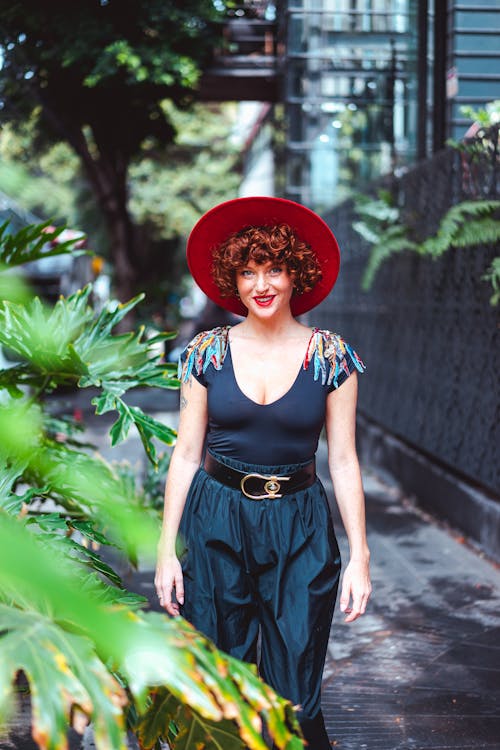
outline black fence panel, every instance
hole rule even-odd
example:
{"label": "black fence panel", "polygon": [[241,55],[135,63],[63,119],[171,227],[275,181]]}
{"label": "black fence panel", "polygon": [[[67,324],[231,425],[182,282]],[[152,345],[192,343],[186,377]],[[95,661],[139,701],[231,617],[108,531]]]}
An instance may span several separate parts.
{"label": "black fence panel", "polygon": [[[361,291],[361,278],[371,249],[351,227],[355,217],[353,203],[348,201],[337,208],[327,219],[334,230],[342,250],[341,274],[333,293],[314,313],[314,323],[340,333],[353,345],[367,365],[367,371],[360,379],[360,410],[368,417],[439,462],[479,484],[498,493],[499,485],[500,406],[499,399],[500,348],[498,334],[498,309],[490,306],[491,286],[481,278],[499,250],[491,246],[451,250],[436,260],[410,253],[394,256],[381,267],[370,291]],[[435,231],[441,217],[452,204],[469,197],[493,197],[497,191],[497,174],[490,161],[478,171],[476,163],[471,173],[467,156],[450,149],[421,164],[394,183],[398,200],[408,221],[425,237]]]}

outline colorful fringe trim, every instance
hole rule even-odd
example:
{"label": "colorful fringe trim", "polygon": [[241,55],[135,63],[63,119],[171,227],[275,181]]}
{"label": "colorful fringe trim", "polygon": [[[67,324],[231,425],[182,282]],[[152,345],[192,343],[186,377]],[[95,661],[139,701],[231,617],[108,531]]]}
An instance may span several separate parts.
{"label": "colorful fringe trim", "polygon": [[329,386],[333,383],[335,388],[339,387],[338,379],[343,371],[348,377],[351,371],[348,365],[347,356],[349,356],[357,370],[362,373],[365,369],[365,365],[352,347],[339,335],[326,330],[315,328],[311,337],[303,365],[307,370],[312,360],[314,371],[314,380],[321,378],[321,384]]}
{"label": "colorful fringe trim", "polygon": [[[312,361],[314,372],[314,380],[321,379],[322,385],[338,387],[338,379],[341,373],[350,374],[347,357],[351,359],[356,369],[360,372],[364,372],[365,366],[360,358],[351,346],[340,336],[327,330],[315,328],[311,336],[302,367],[307,370]],[[194,370],[198,376],[206,371],[211,363],[217,371],[222,368],[228,347],[230,326],[224,326],[201,332],[195,336],[185,349],[185,354],[179,363],[178,377],[183,382],[187,382]]]}
{"label": "colorful fringe trim", "polygon": [[197,375],[204,373],[211,363],[216,370],[220,370],[224,361],[228,345],[228,337],[230,326],[224,326],[201,332],[194,337],[185,349],[186,355],[184,359],[179,361],[178,378],[183,382],[187,382],[191,376],[194,368]]}

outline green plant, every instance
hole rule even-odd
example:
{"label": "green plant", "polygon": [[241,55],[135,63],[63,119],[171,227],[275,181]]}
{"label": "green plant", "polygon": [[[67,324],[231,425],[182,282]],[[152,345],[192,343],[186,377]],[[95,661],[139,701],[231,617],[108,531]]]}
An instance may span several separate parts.
{"label": "green plant", "polygon": [[73,421],[64,415],[55,417],[47,410],[47,395],[62,387],[98,389],[94,402],[99,414],[115,409],[119,416],[111,428],[112,444],[122,441],[133,424],[138,430],[152,468],[166,460],[156,453],[155,440],[172,444],[175,432],[127,403],[127,391],[136,386],[178,388],[173,366],[163,363],[154,346],[161,337],[144,341],[143,331],[115,336],[113,329],[139,297],[124,305],[110,304],[97,316],[89,305],[90,286],[50,308],[31,295],[19,276],[15,284],[12,272],[24,259],[34,260],[47,254],[43,224],[9,236],[6,227],[0,237],[4,297],[0,301],[0,343],[18,361],[0,371],[0,725],[7,726],[14,707],[15,679],[21,671],[28,681],[32,707],[33,737],[41,748],[64,749],[69,722],[81,731],[89,719],[93,723],[96,746],[102,750],[126,749],[126,721],[136,730],[142,748],[159,748],[160,739],[167,739],[173,750],[203,745],[207,750],[223,747],[266,749],[260,730],[265,721],[277,747],[293,750],[303,747],[290,704],[258,679],[255,669],[223,655],[211,643],[182,620],[140,610],[143,600],[125,588],[118,574],[95,549],[95,545],[116,546],[131,560],[150,559],[156,547],[160,517],[150,499],[158,489],[150,480],[147,492],[137,493],[133,478],[95,453]]}
{"label": "green plant", "polygon": [[500,302],[500,257],[496,257],[482,278],[491,283],[493,290],[493,294],[490,299],[491,305],[498,305]]}
{"label": "green plant", "polygon": [[[472,247],[497,243],[500,239],[500,221],[497,217],[500,207],[500,201],[488,200],[464,201],[451,207],[442,218],[436,234],[419,242],[412,235],[412,230],[404,221],[400,210],[393,205],[393,196],[387,191],[379,191],[377,200],[363,195],[356,197],[356,211],[360,219],[353,223],[353,228],[372,246],[369,258],[362,279],[362,288],[366,290],[372,286],[376,274],[383,262],[395,253],[410,251],[436,259],[452,248]],[[497,276],[492,272],[481,277],[493,283]],[[497,304],[499,299],[498,294],[494,294],[491,299],[492,304]]]}
{"label": "green plant", "polygon": [[487,103],[484,108],[477,109],[470,106],[464,106],[460,107],[461,113],[472,122],[477,122],[482,128],[487,129],[499,123],[500,121],[500,100],[494,100]]}
{"label": "green plant", "polygon": [[353,223],[353,229],[373,246],[362,279],[362,287],[365,291],[370,288],[382,263],[392,255],[407,250],[417,250],[417,244],[409,238],[407,227],[401,222],[401,212],[393,203],[392,195],[387,191],[379,191],[377,200],[364,195],[355,196],[356,210],[359,220]]}
{"label": "green plant", "polygon": [[500,239],[500,220],[494,216],[500,210],[500,201],[486,200],[479,200],[475,201],[464,201],[451,207],[442,218],[436,234],[428,238],[418,245],[418,252],[437,258],[451,248],[470,247],[497,243]]}

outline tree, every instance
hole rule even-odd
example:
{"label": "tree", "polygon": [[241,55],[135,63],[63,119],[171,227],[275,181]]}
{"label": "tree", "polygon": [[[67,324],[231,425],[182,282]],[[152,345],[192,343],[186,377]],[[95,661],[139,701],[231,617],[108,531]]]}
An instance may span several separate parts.
{"label": "tree", "polygon": [[[183,282],[187,272],[183,239],[200,216],[213,205],[234,196],[239,184],[239,148],[232,137],[236,112],[234,103],[195,104],[187,110],[182,110],[167,102],[160,104],[178,134],[175,142],[163,149],[147,141],[132,162],[128,173],[129,199],[128,207],[141,243],[141,264],[134,267],[136,286],[146,293],[147,306],[141,305],[140,314],[159,313],[168,320],[170,328],[176,325],[178,312],[174,303],[183,292]],[[86,233],[89,248],[97,247],[107,256],[105,233],[87,181],[82,174],[79,159],[65,142],[58,142],[42,152],[33,153],[33,121],[28,121],[14,131],[11,125],[5,126],[0,136],[0,183],[4,191],[24,208],[57,224],[62,221]]]}
{"label": "tree", "polygon": [[208,59],[217,37],[212,21],[218,17],[211,0],[75,0],[70,4],[62,0],[38,1],[0,0],[0,43],[3,55],[0,95],[3,122],[22,123],[34,118],[37,147],[58,140],[66,141],[80,158],[106,222],[111,256],[115,268],[118,297],[126,300],[135,292],[136,269],[141,266],[141,242],[130,216],[128,174],[130,163],[145,141],[162,146],[173,142],[175,130],[162,101],[169,100],[180,108],[192,104],[200,68]]}
{"label": "tree", "polygon": [[267,750],[260,732],[263,718],[279,750],[300,750],[303,746],[290,703],[280,698],[258,678],[255,669],[223,654],[184,620],[141,610],[142,600],[125,589],[117,573],[92,549],[91,543],[118,546],[131,560],[152,554],[158,539],[158,515],[128,476],[93,453],[71,419],[51,416],[45,404],[47,395],[61,386],[98,389],[94,401],[98,415],[115,409],[119,415],[110,432],[113,444],[121,441],[135,424],[151,463],[158,461],[153,437],[170,445],[176,433],[126,402],[126,391],[137,386],[177,388],[174,366],[161,362],[153,340],[144,341],[143,330],[115,336],[112,330],[138,298],[125,305],[110,304],[97,316],[89,305],[90,287],[47,307],[29,293],[11,271],[23,263],[71,250],[68,245],[50,249],[43,224],[8,236],[5,225],[0,230],[0,343],[16,356],[17,364],[0,371],[0,727],[4,728],[12,711],[15,680],[21,671],[30,686],[33,714],[33,737],[41,748],[52,750],[66,748],[66,732],[70,720],[79,731],[91,719],[98,750],[126,750],[126,722],[137,732],[141,748],[157,748],[161,737],[175,750],[190,750],[194,747]]}

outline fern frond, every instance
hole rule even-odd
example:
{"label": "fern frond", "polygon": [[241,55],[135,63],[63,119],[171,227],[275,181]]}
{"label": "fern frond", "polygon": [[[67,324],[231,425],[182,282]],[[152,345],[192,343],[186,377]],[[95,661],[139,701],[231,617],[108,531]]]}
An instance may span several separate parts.
{"label": "fern frond", "polygon": [[395,222],[399,220],[400,210],[390,205],[385,201],[381,200],[374,200],[359,207],[358,212],[361,217],[369,217],[378,221],[379,222]]}
{"label": "fern frond", "polygon": [[497,256],[492,262],[485,274],[480,278],[491,283],[493,290],[493,294],[490,298],[490,304],[494,306],[498,305],[500,302],[500,256]]}
{"label": "fern frond", "polygon": [[500,220],[488,217],[472,221],[463,226],[459,235],[453,240],[453,247],[472,247],[490,244],[494,244],[500,241]]}
{"label": "fern frond", "polygon": [[361,285],[364,291],[369,290],[381,265],[391,256],[408,250],[413,251],[417,251],[418,245],[409,239],[406,233],[406,228],[401,225],[396,225],[388,228],[380,238],[379,242],[373,247],[363,274]]}
{"label": "fern frond", "polygon": [[[500,209],[500,201],[465,201],[455,205],[443,216],[437,234],[425,240],[420,247],[420,252],[438,257],[452,247],[463,247],[469,244],[475,246],[494,242],[499,238],[495,226],[500,227],[500,221],[494,218],[485,219]],[[472,221],[473,217],[483,217]],[[466,235],[469,241],[463,240]],[[473,224],[473,231],[470,230]]]}
{"label": "fern frond", "polygon": [[352,228],[364,239],[371,244],[377,244],[380,240],[380,234],[365,222],[363,221],[359,221],[352,224]]}

